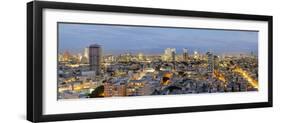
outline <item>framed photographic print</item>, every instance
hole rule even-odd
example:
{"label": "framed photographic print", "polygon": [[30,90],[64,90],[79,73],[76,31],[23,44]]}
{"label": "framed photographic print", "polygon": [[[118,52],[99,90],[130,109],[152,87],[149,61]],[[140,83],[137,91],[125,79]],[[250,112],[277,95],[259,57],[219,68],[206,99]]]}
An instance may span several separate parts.
{"label": "framed photographic print", "polygon": [[72,3],[34,1],[27,4],[27,120],[35,122],[85,119],[145,115],[191,112],[249,108],[272,107],[272,16],[225,13],[148,8]]}

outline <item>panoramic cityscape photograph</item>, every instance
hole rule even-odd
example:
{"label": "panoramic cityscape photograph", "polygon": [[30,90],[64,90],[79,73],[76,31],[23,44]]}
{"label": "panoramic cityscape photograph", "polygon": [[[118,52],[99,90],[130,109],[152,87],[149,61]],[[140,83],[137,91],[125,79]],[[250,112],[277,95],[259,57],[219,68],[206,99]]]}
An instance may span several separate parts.
{"label": "panoramic cityscape photograph", "polygon": [[254,92],[259,91],[258,72],[258,31],[244,30],[211,29],[203,28],[169,27],[130,25],[96,24],[75,23],[58,22],[58,28],[57,81],[57,99],[75,99],[96,98],[162,95],[201,94],[223,93],[246,92]]}

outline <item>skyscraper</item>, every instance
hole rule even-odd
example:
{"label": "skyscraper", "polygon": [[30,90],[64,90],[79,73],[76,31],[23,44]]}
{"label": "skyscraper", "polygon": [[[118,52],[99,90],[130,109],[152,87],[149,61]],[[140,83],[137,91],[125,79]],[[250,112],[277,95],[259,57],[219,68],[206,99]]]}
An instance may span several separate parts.
{"label": "skyscraper", "polygon": [[166,48],[163,56],[163,60],[166,61],[175,61],[176,51],[176,49],[174,48]]}
{"label": "skyscraper", "polygon": [[84,50],[83,56],[87,58],[88,60],[89,58],[89,48],[87,46]]}
{"label": "skyscraper", "polygon": [[213,73],[214,71],[214,56],[211,52],[207,52],[206,54],[208,58],[208,68],[207,69],[209,73]]}
{"label": "skyscraper", "polygon": [[176,61],[176,51],[174,50],[172,50],[172,60],[173,62]]}
{"label": "skyscraper", "polygon": [[183,48],[183,61],[185,61],[185,63],[188,59],[188,50],[185,48]]}
{"label": "skyscraper", "polygon": [[102,56],[101,58],[101,53],[102,51],[101,46],[97,44],[92,44],[94,45],[90,45],[89,48],[89,60],[90,70],[95,71],[96,75],[100,74],[100,67],[101,63],[100,65],[101,60]]}
{"label": "skyscraper", "polygon": [[218,70],[219,68],[219,56],[215,55],[214,56],[214,64],[213,62],[214,66],[214,69]]}

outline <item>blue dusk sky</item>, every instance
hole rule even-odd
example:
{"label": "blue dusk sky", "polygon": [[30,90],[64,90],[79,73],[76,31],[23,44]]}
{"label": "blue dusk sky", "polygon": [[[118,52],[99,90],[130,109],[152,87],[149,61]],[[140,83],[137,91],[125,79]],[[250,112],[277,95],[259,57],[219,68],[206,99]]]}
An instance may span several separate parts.
{"label": "blue dusk sky", "polygon": [[253,52],[257,54],[258,50],[258,32],[256,31],[216,30],[212,29],[202,29],[180,28],[175,28],[134,26],[107,25],[87,24],[81,24],[59,23],[58,33],[59,45],[59,52],[61,53],[67,51],[72,53],[76,53],[83,52],[84,48],[92,44],[97,44],[101,45],[104,54],[120,54],[128,52],[134,53],[155,54],[162,54],[166,48],[176,48],[176,53],[182,53],[183,48],[187,48],[189,53],[193,53],[194,50],[201,52],[205,52],[210,50],[218,54],[230,54],[247,53]]}

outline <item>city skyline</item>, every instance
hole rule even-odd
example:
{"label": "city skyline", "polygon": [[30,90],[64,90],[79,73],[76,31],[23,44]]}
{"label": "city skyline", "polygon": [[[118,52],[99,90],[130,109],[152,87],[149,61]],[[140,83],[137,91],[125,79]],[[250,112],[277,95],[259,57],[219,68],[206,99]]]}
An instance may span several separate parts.
{"label": "city skyline", "polygon": [[[252,31],[244,31],[199,29],[179,28],[127,26],[107,25],[71,24],[60,23],[58,28],[59,34],[59,43],[58,66],[57,73],[58,79],[58,99],[77,99],[92,98],[115,97],[126,97],[135,96],[158,95],[194,94],[205,93],[219,93],[259,91],[258,72],[258,57],[257,53],[258,43],[258,32]],[[236,52],[238,54],[227,54]]]}
{"label": "city skyline", "polygon": [[174,28],[152,27],[128,26],[85,24],[81,24],[59,23],[58,33],[59,39],[59,52],[61,53],[67,51],[74,53],[84,52],[82,50],[86,47],[91,44],[98,44],[102,46],[104,54],[112,54],[116,55],[128,52],[135,54],[140,52],[146,54],[162,54],[165,48],[175,48],[177,53],[182,53],[184,48],[187,48],[190,53],[194,51],[205,52],[209,50],[213,50],[216,54],[224,54],[222,53],[230,54],[237,53],[235,54],[245,53],[250,54],[248,53],[252,52],[257,55],[258,47],[258,32],[254,31],[219,30],[182,28]]}

